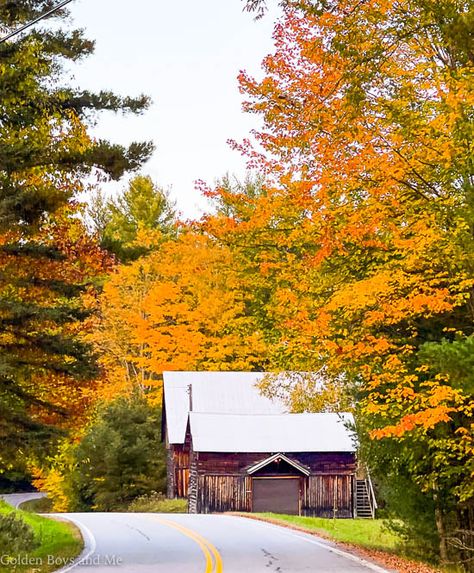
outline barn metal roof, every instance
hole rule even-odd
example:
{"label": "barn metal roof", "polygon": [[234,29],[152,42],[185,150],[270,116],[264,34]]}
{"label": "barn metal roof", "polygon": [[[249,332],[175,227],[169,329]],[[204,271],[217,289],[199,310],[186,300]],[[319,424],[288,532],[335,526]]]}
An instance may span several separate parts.
{"label": "barn metal roof", "polygon": [[190,405],[189,385],[192,387],[192,408],[194,412],[227,414],[280,414],[288,411],[286,404],[280,400],[272,400],[262,395],[256,386],[266,374],[261,372],[164,372],[164,390],[168,439],[169,443],[176,444],[184,443]]}
{"label": "barn metal roof", "polygon": [[185,439],[189,410],[189,397],[188,386],[174,386],[165,380],[164,383],[164,398],[166,422],[167,434],[168,440],[170,444],[180,444],[184,443]]}
{"label": "barn metal roof", "polygon": [[266,415],[210,414],[190,412],[190,421],[193,449],[198,452],[217,452],[240,453],[248,452],[263,453],[322,452],[354,452],[356,448],[355,437],[347,425],[354,422],[351,414],[318,413]]}

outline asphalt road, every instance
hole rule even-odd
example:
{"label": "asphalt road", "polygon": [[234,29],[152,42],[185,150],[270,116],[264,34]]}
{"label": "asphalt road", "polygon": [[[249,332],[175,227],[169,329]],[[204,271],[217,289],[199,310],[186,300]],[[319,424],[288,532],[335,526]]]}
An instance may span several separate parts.
{"label": "asphalt road", "polygon": [[383,569],[363,563],[353,557],[339,553],[337,548],[311,536],[268,524],[238,517],[222,515],[135,514],[89,514],[64,515],[81,527],[87,542],[85,561],[78,569],[85,573],[106,573],[116,569],[122,573],[254,573],[294,573],[298,572],[343,573],[367,573],[375,571],[382,573]]}
{"label": "asphalt road", "polygon": [[329,543],[316,537],[269,524],[235,516],[221,515],[95,513],[57,515],[69,519],[81,528],[86,545],[82,557],[83,563],[65,564],[61,572],[88,573],[189,573],[283,573],[311,572],[318,573],[387,573],[384,569],[360,560]]}
{"label": "asphalt road", "polygon": [[20,504],[26,501],[42,498],[45,494],[37,492],[35,493],[30,493],[8,494],[4,495],[0,494],[0,498],[4,499],[6,501],[11,505],[18,508]]}

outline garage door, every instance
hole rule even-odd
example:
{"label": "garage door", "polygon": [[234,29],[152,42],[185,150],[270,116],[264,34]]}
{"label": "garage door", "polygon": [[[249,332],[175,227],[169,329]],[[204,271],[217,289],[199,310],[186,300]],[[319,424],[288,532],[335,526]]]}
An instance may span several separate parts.
{"label": "garage door", "polygon": [[252,489],[253,493],[253,512],[268,512],[288,514],[299,514],[299,478],[252,478],[253,485]]}

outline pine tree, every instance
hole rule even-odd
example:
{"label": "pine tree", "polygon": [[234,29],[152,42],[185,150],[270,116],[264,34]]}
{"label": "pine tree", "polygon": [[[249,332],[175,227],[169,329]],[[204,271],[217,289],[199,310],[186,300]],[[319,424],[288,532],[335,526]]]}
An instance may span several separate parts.
{"label": "pine tree", "polygon": [[114,199],[106,199],[100,190],[93,196],[88,209],[88,217],[94,230],[97,234],[102,247],[113,254],[123,263],[135,260],[157,248],[165,240],[175,235],[176,231],[176,214],[175,205],[166,191],[154,183],[150,177],[142,175],[138,175],[131,180],[127,188]]}
{"label": "pine tree", "polygon": [[73,502],[77,506],[73,509],[96,509],[100,511],[123,510],[136,497],[156,491],[163,492],[166,484],[166,456],[160,433],[161,410],[151,406],[143,399],[121,397],[104,407],[88,430],[79,444],[73,449],[73,455],[75,471],[67,478],[71,481]]}
{"label": "pine tree", "polygon": [[[120,97],[106,91],[96,94],[71,88],[66,81],[65,67],[92,54],[95,45],[83,36],[82,31],[47,27],[48,19],[44,26],[0,45],[0,131],[2,144],[0,150],[0,428],[0,471],[13,466],[16,453],[25,453],[32,445],[47,444],[58,428],[67,427],[72,410],[79,413],[83,390],[77,380],[89,380],[95,375],[92,354],[79,336],[87,324],[88,314],[93,303],[93,284],[108,265],[104,255],[85,234],[77,219],[78,211],[70,201],[85,188],[83,182],[89,176],[118,179],[125,173],[137,169],[152,152],[151,143],[133,143],[127,148],[102,140],[94,140],[87,131],[102,110],[141,113],[150,104],[147,97]],[[49,0],[14,0],[0,4],[0,27],[7,32],[43,13],[54,4]],[[68,14],[64,10],[51,17],[60,21]]]}

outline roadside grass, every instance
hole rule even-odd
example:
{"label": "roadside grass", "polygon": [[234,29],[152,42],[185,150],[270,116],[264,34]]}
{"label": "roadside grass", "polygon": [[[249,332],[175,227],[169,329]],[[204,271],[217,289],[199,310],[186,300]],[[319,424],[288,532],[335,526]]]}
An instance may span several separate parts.
{"label": "roadside grass", "polygon": [[403,539],[387,529],[383,520],[377,519],[372,520],[358,519],[329,519],[267,513],[256,514],[268,518],[280,521],[306,529],[324,536],[328,536],[337,541],[356,545],[370,549],[378,549],[391,552],[398,552],[403,544]]}
{"label": "roadside grass", "polygon": [[[83,544],[82,536],[77,528],[69,522],[47,518],[27,512],[15,509],[7,504],[0,501],[0,515],[14,514],[22,519],[33,528],[36,538],[40,543],[39,547],[30,552],[22,552],[12,555],[12,559],[29,559],[32,564],[28,565],[15,564],[15,560],[9,564],[7,560],[8,548],[1,548],[1,554],[0,573],[42,573],[48,573],[60,568],[64,564],[69,563],[82,552]],[[47,562],[51,557],[58,560],[56,564]]]}
{"label": "roadside grass", "polygon": [[35,499],[24,502],[20,504],[19,508],[23,511],[35,513],[48,513],[52,512],[52,501],[46,497],[42,497],[44,498]]}
{"label": "roadside grass", "polygon": [[127,511],[132,512],[172,513],[187,513],[187,499],[169,499],[164,496],[164,494],[157,492],[153,492],[153,493],[135,498],[128,506]]}

